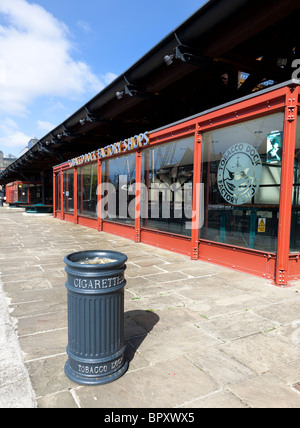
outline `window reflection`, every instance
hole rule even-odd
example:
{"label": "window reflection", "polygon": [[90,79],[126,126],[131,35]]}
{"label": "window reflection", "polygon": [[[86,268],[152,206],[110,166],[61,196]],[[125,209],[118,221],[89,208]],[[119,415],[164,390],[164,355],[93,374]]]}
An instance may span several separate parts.
{"label": "window reflection", "polygon": [[156,147],[144,150],[142,154],[142,176],[141,181],[143,185],[141,195],[141,226],[145,228],[160,230],[172,233],[190,236],[192,230],[186,226],[191,221],[194,150],[194,137],[190,137],[181,140],[175,141]]}
{"label": "window reflection", "polygon": [[74,171],[73,169],[71,170],[65,171],[63,177],[63,187],[64,185],[63,193],[64,201],[63,199],[64,208],[64,212],[69,213],[73,213],[74,211],[74,194],[73,196],[74,190]]}
{"label": "window reflection", "polygon": [[243,247],[275,252],[277,247],[277,239],[279,204],[281,168],[281,158],[272,157],[268,151],[268,144],[277,136],[282,139],[283,121],[283,112],[216,130],[203,134],[202,169],[202,181],[205,191],[204,225],[200,231],[200,238]]}
{"label": "window reflection", "polygon": [[97,217],[97,163],[92,164],[78,168],[77,176],[78,200],[78,211],[79,215],[87,216],[92,217]]}
{"label": "window reflection", "polygon": [[101,204],[101,216],[103,220],[110,221],[114,221],[127,224],[134,225],[135,221],[135,193],[136,171],[136,157],[135,153],[130,155],[114,158],[113,158],[102,163],[102,187],[101,191],[102,195]]}
{"label": "window reflection", "polygon": [[18,188],[18,198],[17,200],[22,202],[25,203],[29,203],[29,193],[30,185],[28,184],[20,184]]}

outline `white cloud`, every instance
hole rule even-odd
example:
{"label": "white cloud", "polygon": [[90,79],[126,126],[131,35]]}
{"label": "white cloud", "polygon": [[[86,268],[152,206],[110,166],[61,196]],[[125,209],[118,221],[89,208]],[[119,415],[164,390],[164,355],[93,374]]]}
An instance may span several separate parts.
{"label": "white cloud", "polygon": [[7,151],[7,149],[11,148],[15,148],[19,149],[26,146],[30,140],[32,138],[23,132],[21,132],[16,122],[9,118],[6,118],[0,121],[0,146],[5,147]]}
{"label": "white cloud", "polygon": [[113,81],[118,77],[117,75],[111,72],[106,73],[103,77],[104,82],[108,85],[109,84]]}
{"label": "white cloud", "polygon": [[92,71],[88,64],[82,61],[77,61],[72,58],[73,46],[69,37],[69,31],[65,24],[61,22],[39,5],[22,0],[0,0],[0,14],[4,19],[5,24],[0,25],[0,113],[15,115],[26,115],[32,102],[41,96],[66,97],[77,99],[82,95],[93,94],[101,90],[107,82],[105,78],[101,81]]}
{"label": "white cloud", "polygon": [[83,33],[88,35],[89,34],[92,32],[92,29],[89,23],[83,20],[78,20],[76,24],[77,26]]}
{"label": "white cloud", "polygon": [[51,123],[52,122],[38,120],[38,129],[46,133],[47,133],[54,129],[55,127],[55,125]]}

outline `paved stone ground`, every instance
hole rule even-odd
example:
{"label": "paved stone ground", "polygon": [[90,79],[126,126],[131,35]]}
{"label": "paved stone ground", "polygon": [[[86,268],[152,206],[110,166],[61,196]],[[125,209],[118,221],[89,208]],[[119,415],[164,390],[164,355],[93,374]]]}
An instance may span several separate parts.
{"label": "paved stone ground", "polygon": [[[143,408],[262,408],[300,408],[300,282],[295,282],[293,287],[282,289],[274,286],[265,280],[199,261],[191,261],[186,257],[142,244],[136,244],[126,239],[54,219],[50,216],[26,215],[22,209],[0,208],[0,297],[0,407]],[[128,255],[125,296],[125,332],[129,369],[123,377],[110,384],[99,386],[81,386],[70,381],[64,374],[67,339],[67,297],[63,257],[72,252],[88,249],[116,249]]]}

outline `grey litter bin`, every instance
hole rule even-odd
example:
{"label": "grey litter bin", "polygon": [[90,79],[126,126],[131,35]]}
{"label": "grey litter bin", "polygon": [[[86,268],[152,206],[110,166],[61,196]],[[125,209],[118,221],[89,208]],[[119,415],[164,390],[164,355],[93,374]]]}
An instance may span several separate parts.
{"label": "grey litter bin", "polygon": [[[85,385],[105,384],[114,381],[124,374],[128,367],[128,363],[125,358],[124,329],[124,289],[126,282],[124,275],[126,267],[127,256],[123,253],[112,251],[92,250],[69,254],[64,259],[67,276],[66,287],[68,291],[68,344],[67,349],[68,359],[65,365],[65,373],[72,381]],[[107,263],[99,264],[103,261]]]}

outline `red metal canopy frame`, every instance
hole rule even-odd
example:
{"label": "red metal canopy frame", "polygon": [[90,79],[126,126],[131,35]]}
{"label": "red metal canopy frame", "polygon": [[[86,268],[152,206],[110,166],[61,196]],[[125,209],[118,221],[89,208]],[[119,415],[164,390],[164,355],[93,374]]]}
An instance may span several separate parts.
{"label": "red metal canopy frame", "polygon": [[[300,265],[299,258],[300,252],[290,254],[290,238],[292,207],[292,195],[295,149],[297,117],[300,95],[299,82],[291,81],[259,93],[187,119],[150,133],[150,147],[170,142],[183,137],[194,136],[193,210],[195,215],[199,216],[199,205],[196,192],[197,184],[201,183],[201,169],[202,135],[206,132],[229,125],[279,112],[284,112],[283,146],[281,176],[277,249],[274,253],[230,245],[203,239],[199,239],[199,229],[193,229],[190,237],[165,232],[141,227],[140,214],[141,154],[141,149],[132,150],[136,153],[136,190],[135,225],[126,225],[101,219],[94,219],[78,215],[77,208],[77,166],[74,167],[74,215],[63,212],[63,197],[59,208],[55,206],[56,196],[56,186],[55,179],[57,173],[63,174],[64,170],[70,169],[68,162],[54,167],[53,171],[54,217],[109,233],[125,237],[136,242],[142,242],[189,256],[194,260],[201,260],[213,263],[268,279],[278,286],[289,286],[289,281],[300,278]],[[101,173],[102,161],[98,158],[98,185],[101,184]],[[61,195],[63,195],[63,179],[61,182]],[[102,195],[97,195],[99,203]],[[111,159],[117,155],[106,158]]]}

